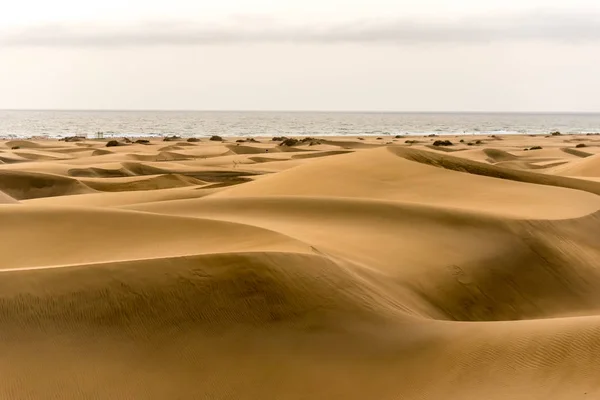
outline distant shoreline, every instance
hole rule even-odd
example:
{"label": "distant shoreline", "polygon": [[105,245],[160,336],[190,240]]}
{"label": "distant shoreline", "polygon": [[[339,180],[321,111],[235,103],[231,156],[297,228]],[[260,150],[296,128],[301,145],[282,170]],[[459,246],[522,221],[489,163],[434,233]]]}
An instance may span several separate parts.
{"label": "distant shoreline", "polygon": [[289,114],[293,113],[298,114],[402,114],[409,115],[413,114],[424,115],[447,114],[448,115],[600,115],[600,111],[400,111],[384,110],[380,111],[376,110],[243,110],[177,109],[68,109],[0,109],[0,112],[107,112],[140,113],[249,113],[282,114]]}

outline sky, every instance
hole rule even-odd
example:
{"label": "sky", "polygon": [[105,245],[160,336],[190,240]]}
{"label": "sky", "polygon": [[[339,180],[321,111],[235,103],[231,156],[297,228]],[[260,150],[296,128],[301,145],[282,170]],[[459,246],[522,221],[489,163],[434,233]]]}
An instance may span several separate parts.
{"label": "sky", "polygon": [[72,0],[0,0],[0,109],[150,109],[173,110],[313,110],[338,111],[539,111],[600,112],[600,3],[596,0],[417,0],[219,0],[90,0],[85,2]]}

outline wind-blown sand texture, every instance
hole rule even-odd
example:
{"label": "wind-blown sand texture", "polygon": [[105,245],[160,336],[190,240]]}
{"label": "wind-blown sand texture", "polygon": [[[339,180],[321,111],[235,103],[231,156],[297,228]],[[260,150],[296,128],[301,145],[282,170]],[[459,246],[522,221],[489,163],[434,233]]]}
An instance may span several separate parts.
{"label": "wind-blown sand texture", "polygon": [[264,137],[255,142],[176,141],[106,147],[106,141],[61,142],[49,140],[0,142],[0,377],[0,399],[258,399],[420,400],[439,399],[600,399],[600,136],[563,136],[447,137],[454,146],[433,147],[434,138],[325,138],[287,147]]}

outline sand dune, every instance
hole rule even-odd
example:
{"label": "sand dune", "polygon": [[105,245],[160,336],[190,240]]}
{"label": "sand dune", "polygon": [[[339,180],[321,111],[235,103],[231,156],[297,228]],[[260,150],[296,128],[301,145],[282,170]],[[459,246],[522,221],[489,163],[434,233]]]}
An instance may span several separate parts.
{"label": "sand dune", "polygon": [[236,154],[256,154],[277,153],[282,152],[281,148],[267,145],[260,146],[240,145],[228,145],[227,148],[232,152]]}
{"label": "sand dune", "polygon": [[[599,397],[600,341],[600,240],[600,192],[597,155],[585,157],[566,151],[563,138],[518,137],[484,138],[477,147],[456,143],[450,152],[431,150],[429,137],[420,144],[353,138],[324,139],[321,144],[286,147],[269,140],[236,144],[207,142],[166,144],[161,141],[104,149],[104,142],[13,141],[0,144],[0,157],[12,157],[15,145],[41,156],[0,165],[0,241],[2,245],[0,273],[0,374],[0,398],[197,399],[524,399],[582,399]],[[525,152],[524,146],[545,147]]]}
{"label": "sand dune", "polygon": [[104,178],[89,178],[79,180],[86,185],[95,190],[105,192],[116,192],[164,189],[177,188],[181,187],[205,185],[208,183],[195,178],[174,174],[166,174],[164,175],[138,177],[133,177],[115,178],[108,180]]}
{"label": "sand dune", "polygon": [[[428,165],[437,162],[436,154],[411,150],[382,148],[370,151],[328,158],[295,168],[217,193],[210,197],[247,197],[282,196],[286,195],[352,197],[384,199],[423,204],[441,204],[456,208],[479,209],[525,217],[541,216],[547,218],[569,218],[596,211],[600,208],[600,199],[596,195],[554,187],[538,187],[507,179],[497,180],[473,174],[466,174],[456,171],[469,166],[473,168],[488,168],[483,171],[493,176],[500,176],[504,172],[494,167],[465,162],[460,159],[444,158],[451,170]],[[527,177],[542,182],[547,176],[530,173]],[[409,161],[405,158],[430,157],[420,162]],[[515,180],[523,179],[515,172],[508,170],[508,174],[515,175]],[[590,182],[586,184],[600,192],[600,187]],[[580,207],[572,208],[574,202]],[[468,191],[462,190],[467,185]]]}
{"label": "sand dune", "polygon": [[[295,245],[294,241],[280,234],[249,226],[217,221],[179,218],[118,211],[91,210],[72,208],[40,208],[35,206],[17,207],[3,205],[0,209],[3,221],[2,242],[6,247],[3,252],[4,256],[12,260],[10,268],[58,266],[85,263],[94,263],[119,260],[141,259],[171,256],[251,249],[255,244],[265,243],[265,248],[269,250],[287,250],[310,249],[305,245]],[[44,240],[45,244],[23,253],[24,248],[30,243]],[[102,240],[104,252],[91,251],[97,247],[97,240]],[[36,230],[29,229],[32,221],[43,226]],[[110,232],[120,231],[120,235],[115,235]],[[233,241],[224,240],[235,237]]]}
{"label": "sand dune", "polygon": [[108,150],[101,149],[97,149],[92,152],[92,156],[99,156],[103,155],[112,154],[112,152]]}
{"label": "sand dune", "polygon": [[89,177],[87,178],[95,177],[102,178],[121,177],[134,176],[134,173],[124,168],[117,168],[113,169],[93,167],[87,168],[75,168],[68,170],[68,175],[74,177]]}
{"label": "sand dune", "polygon": [[24,157],[18,155],[11,152],[10,153],[6,152],[0,152],[0,161],[4,164],[9,164],[28,161],[28,159]]}
{"label": "sand dune", "polygon": [[66,206],[88,207],[114,207],[172,200],[204,197],[221,189],[215,188],[197,188],[193,186],[186,186],[177,188],[118,192],[102,192],[72,196],[50,197],[27,200],[23,201],[26,204]]}
{"label": "sand dune", "polygon": [[332,155],[347,154],[348,152],[349,151],[339,150],[333,150],[329,151],[322,151],[313,153],[293,155],[292,158],[295,159],[302,159],[320,157],[330,156]]}
{"label": "sand dune", "polygon": [[88,187],[77,180],[56,175],[41,173],[12,171],[10,170],[0,170],[0,190],[18,200],[45,197],[69,195],[94,192]]}
{"label": "sand dune", "polygon": [[526,171],[514,171],[499,167],[495,167],[451,156],[441,156],[434,153],[398,148],[391,149],[400,156],[412,161],[435,166],[439,166],[451,170],[467,172],[473,174],[503,179],[529,183],[570,188],[583,191],[587,191],[596,194],[600,194],[600,186],[593,182],[574,179],[564,177],[544,175]]}
{"label": "sand dune", "polygon": [[63,160],[70,159],[73,157],[67,154],[62,154],[50,151],[28,150],[24,151],[20,150],[13,151],[14,154],[27,160],[35,161],[54,160]]}
{"label": "sand dune", "polygon": [[584,159],[580,160],[555,168],[553,172],[558,175],[565,176],[588,177],[600,177],[600,154],[597,154]]}
{"label": "sand dune", "polygon": [[587,157],[591,156],[594,154],[592,153],[572,148],[562,148],[561,150],[569,154],[584,158]]}
{"label": "sand dune", "polygon": [[31,141],[25,140],[12,140],[14,141],[9,141],[4,143],[4,147],[9,148],[9,149],[17,147],[22,148],[33,148],[48,147],[39,143]]}
{"label": "sand dune", "polygon": [[483,150],[483,153],[493,162],[513,161],[518,159],[518,157],[506,151],[491,148],[487,148]]}

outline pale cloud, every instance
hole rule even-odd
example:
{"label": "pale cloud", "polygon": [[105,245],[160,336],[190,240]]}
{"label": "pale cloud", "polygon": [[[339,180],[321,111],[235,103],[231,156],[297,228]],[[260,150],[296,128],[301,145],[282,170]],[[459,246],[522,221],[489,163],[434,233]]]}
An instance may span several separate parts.
{"label": "pale cloud", "polygon": [[259,16],[243,15],[217,22],[173,20],[155,22],[112,24],[91,23],[63,24],[57,23],[0,30],[0,45],[16,47],[39,46],[104,46],[108,47],[174,45],[178,46],[256,43],[303,43],[318,44],[355,43],[420,44],[503,42],[509,41],[590,42],[600,41],[600,13],[588,12],[550,12],[538,11],[518,14],[508,14],[498,15],[490,14],[451,19],[437,18],[378,18],[326,23],[294,23],[266,15]]}
{"label": "pale cloud", "polygon": [[22,0],[0,8],[0,108],[101,109],[375,110],[436,111],[600,111],[600,82],[597,71],[600,60],[600,5],[598,0],[306,0],[221,0],[217,2],[190,0],[108,0],[89,2],[73,0]]}

